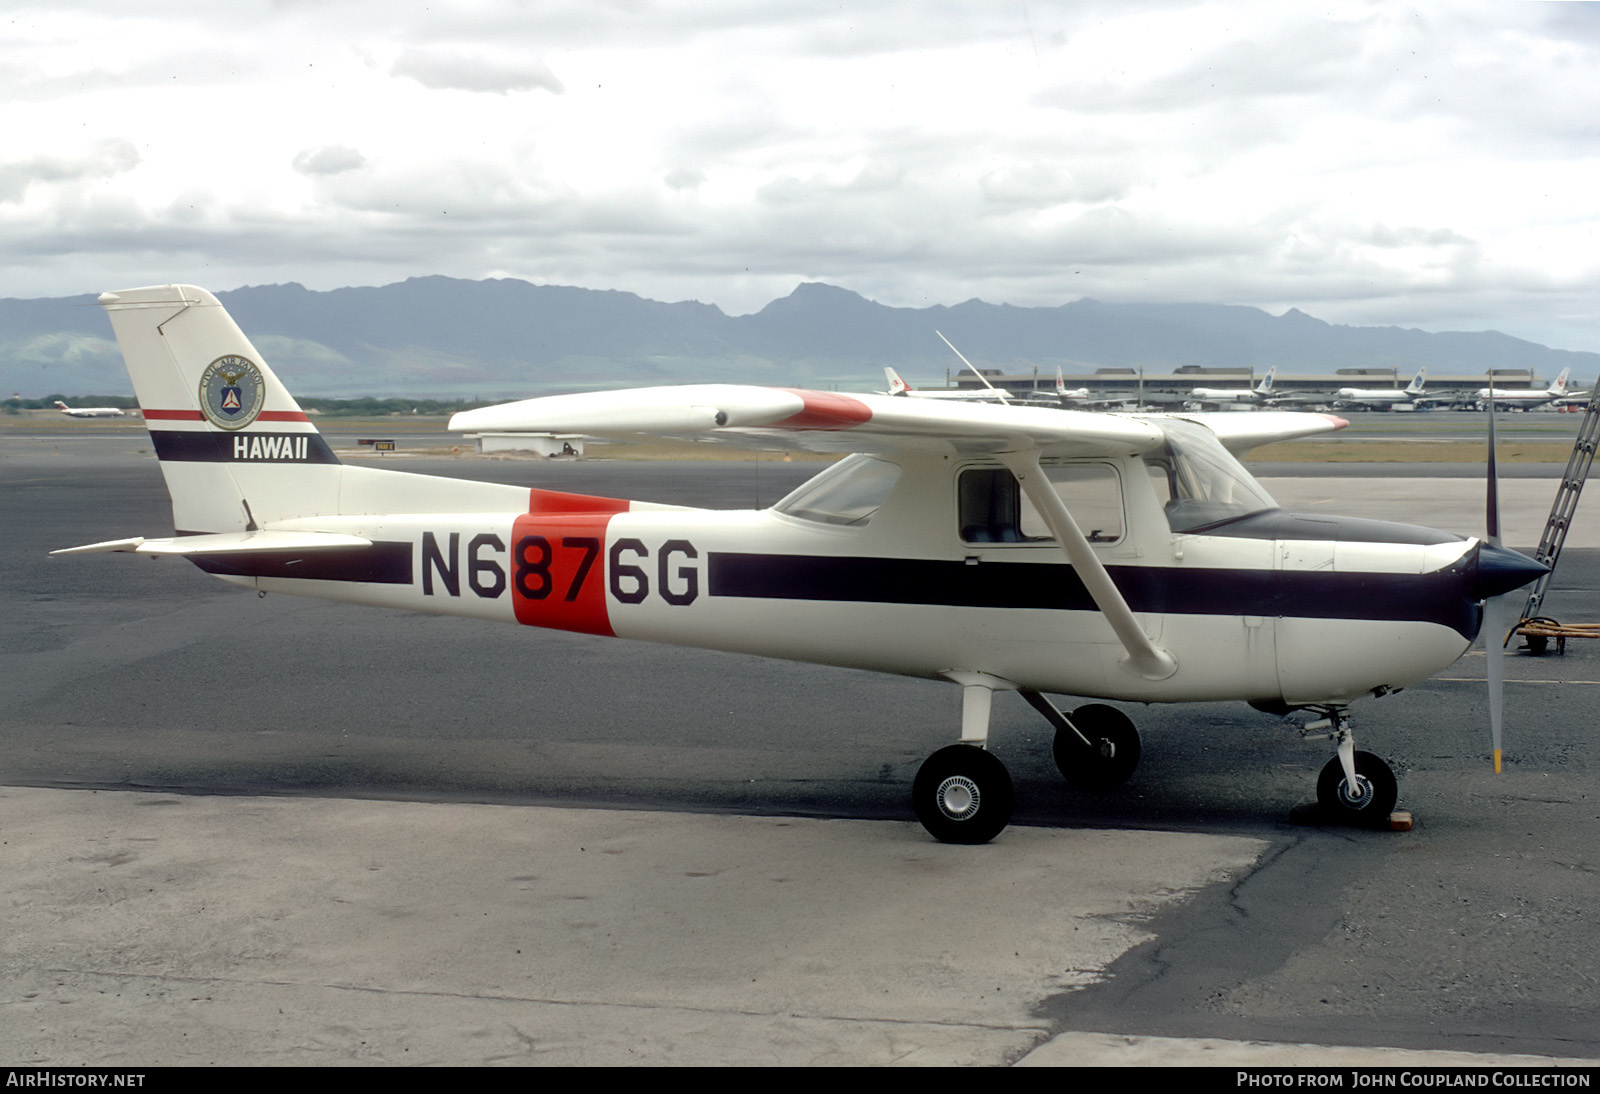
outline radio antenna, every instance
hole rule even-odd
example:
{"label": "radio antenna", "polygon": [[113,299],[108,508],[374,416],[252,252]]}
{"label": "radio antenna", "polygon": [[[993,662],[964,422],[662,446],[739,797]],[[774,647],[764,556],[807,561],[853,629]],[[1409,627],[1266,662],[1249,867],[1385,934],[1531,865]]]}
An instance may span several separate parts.
{"label": "radio antenna", "polygon": [[983,373],[976,368],[940,331],[936,330],[936,334],[951,350],[979,379],[982,383],[998,396],[1003,401],[1008,401],[1010,397],[1009,392],[994,387]]}

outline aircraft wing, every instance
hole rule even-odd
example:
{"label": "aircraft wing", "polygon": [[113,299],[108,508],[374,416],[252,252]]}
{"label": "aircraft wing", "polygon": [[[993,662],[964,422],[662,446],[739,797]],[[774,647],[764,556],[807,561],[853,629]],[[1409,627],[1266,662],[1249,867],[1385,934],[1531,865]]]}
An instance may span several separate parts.
{"label": "aircraft wing", "polygon": [[[749,448],[843,452],[944,451],[982,454],[1035,448],[1048,455],[1102,455],[1148,451],[1162,442],[1158,416],[1133,416],[1013,405],[925,400],[738,385],[685,385],[542,397],[460,412],[449,422],[452,431],[515,432],[564,432],[611,438],[676,437]],[[1173,415],[1208,426],[1235,453],[1277,441],[1300,438],[1344,428],[1348,422],[1330,414],[1259,412]]]}
{"label": "aircraft wing", "polygon": [[450,430],[496,432],[571,432],[622,439],[669,436],[744,447],[839,452],[879,452],[931,451],[983,453],[1037,449],[1048,455],[1129,454],[1148,450],[1162,443],[1160,428],[1135,418],[1038,407],[848,394],[740,385],[685,385],[542,397],[457,413],[450,422]]}

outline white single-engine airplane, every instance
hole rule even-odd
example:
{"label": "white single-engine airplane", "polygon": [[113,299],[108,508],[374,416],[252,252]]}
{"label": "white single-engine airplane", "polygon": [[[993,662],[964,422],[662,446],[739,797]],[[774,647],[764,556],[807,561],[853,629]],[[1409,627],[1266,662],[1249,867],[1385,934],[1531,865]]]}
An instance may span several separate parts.
{"label": "white single-engine airplane", "polygon": [[993,692],[1017,691],[1055,727],[1054,758],[1067,779],[1086,787],[1115,787],[1134,771],[1140,738],[1125,714],[1100,702],[1062,713],[1045,692],[1131,702],[1243,700],[1268,713],[1314,710],[1337,748],[1318,780],[1318,800],[1329,814],[1359,823],[1386,820],[1397,799],[1389,765],[1354,746],[1347,705],[1423,679],[1461,656],[1479,630],[1484,598],[1528,583],[1544,568],[1519,553],[1430,528],[1282,512],[1233,455],[1254,445],[1342,428],[1337,417],[1284,413],[1140,417],[731,385],[661,387],[530,399],[456,414],[452,430],[685,436],[758,447],[853,452],[765,511],[711,511],[342,465],[214,296],[193,286],[161,286],[103,294],[172,497],[176,536],[116,540],[57,553],[116,551],[185,557],[207,572],[249,588],[943,679],[962,688],[959,742],[933,753],[913,780],[913,807],[927,830],[944,842],[984,843],[1005,828],[1013,808],[1010,775],[987,748]]}
{"label": "white single-engine airplane", "polygon": [[61,400],[55,400],[54,405],[64,414],[70,417],[83,418],[124,417],[124,411],[119,408],[107,407],[73,408]]}

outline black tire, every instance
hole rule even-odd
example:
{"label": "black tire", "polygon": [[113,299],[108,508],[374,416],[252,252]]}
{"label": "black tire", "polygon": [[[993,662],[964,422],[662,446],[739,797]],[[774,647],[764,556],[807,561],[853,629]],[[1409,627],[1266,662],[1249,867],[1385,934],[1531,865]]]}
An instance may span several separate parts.
{"label": "black tire", "polygon": [[1366,826],[1385,826],[1399,799],[1396,779],[1389,765],[1380,757],[1364,751],[1355,751],[1354,758],[1359,793],[1351,794],[1343,770],[1337,757],[1326,763],[1319,776],[1317,787],[1317,801],[1324,816],[1338,823]]}
{"label": "black tire", "polygon": [[1058,730],[1053,745],[1054,759],[1064,778],[1075,787],[1085,790],[1108,790],[1117,788],[1129,779],[1138,765],[1141,754],[1141,741],[1133,722],[1118,709],[1103,704],[1090,704],[1077,709],[1069,716],[1072,723],[1092,743],[1087,748],[1078,735],[1066,730]]}
{"label": "black tire", "polygon": [[919,820],[931,835],[943,843],[978,844],[989,842],[1007,826],[1013,810],[1014,796],[1011,778],[1003,763],[988,752],[975,746],[958,744],[942,748],[927,759],[917,773],[912,792],[914,809]]}

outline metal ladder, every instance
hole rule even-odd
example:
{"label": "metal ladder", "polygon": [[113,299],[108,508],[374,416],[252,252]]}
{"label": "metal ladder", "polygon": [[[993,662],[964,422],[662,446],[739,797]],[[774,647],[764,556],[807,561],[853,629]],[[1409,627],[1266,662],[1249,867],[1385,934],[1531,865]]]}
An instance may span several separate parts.
{"label": "metal ladder", "polygon": [[[1513,633],[1522,633],[1524,626],[1537,621],[1549,624],[1549,620],[1541,620],[1539,613],[1600,439],[1600,383],[1596,383],[1580,425],[1573,449],[1535,555],[1536,559],[1551,568],[1533,584],[1518,627]],[[1529,646],[1537,652],[1542,652],[1548,636],[1527,635]]]}

